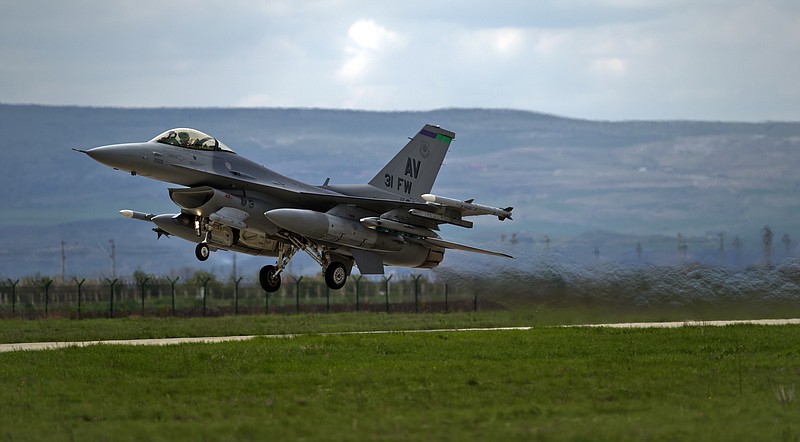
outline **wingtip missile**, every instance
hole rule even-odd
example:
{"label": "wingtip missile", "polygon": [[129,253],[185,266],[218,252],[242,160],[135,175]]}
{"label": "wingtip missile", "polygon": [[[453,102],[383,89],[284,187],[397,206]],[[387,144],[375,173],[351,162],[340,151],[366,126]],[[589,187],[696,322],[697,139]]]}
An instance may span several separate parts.
{"label": "wingtip missile", "polygon": [[474,199],[462,200],[440,196],[432,194],[424,194],[420,197],[427,202],[439,204],[443,206],[450,207],[466,211],[471,211],[477,214],[495,215],[500,220],[511,219],[513,207],[501,208],[497,208],[480,204],[474,203]]}
{"label": "wingtip missile", "polygon": [[136,211],[125,209],[119,211],[120,215],[124,217],[134,219],[146,221],[151,221],[154,215]]}
{"label": "wingtip missile", "polygon": [[421,198],[427,202],[432,203],[436,202],[437,196],[432,194],[423,194],[422,193]]}

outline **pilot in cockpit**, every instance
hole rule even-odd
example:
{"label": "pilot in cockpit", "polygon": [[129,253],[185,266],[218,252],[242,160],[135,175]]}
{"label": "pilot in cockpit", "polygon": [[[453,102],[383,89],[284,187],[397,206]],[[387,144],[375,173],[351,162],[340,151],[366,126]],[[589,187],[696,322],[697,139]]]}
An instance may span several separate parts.
{"label": "pilot in cockpit", "polygon": [[180,132],[178,135],[179,142],[180,146],[187,147],[189,146],[189,134],[185,132]]}

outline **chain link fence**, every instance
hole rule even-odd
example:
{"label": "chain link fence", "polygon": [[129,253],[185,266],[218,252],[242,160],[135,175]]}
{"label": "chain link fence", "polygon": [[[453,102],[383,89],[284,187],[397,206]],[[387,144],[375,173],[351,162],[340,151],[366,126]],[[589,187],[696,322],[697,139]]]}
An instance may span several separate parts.
{"label": "chain link fence", "polygon": [[322,279],[309,276],[285,279],[277,293],[266,293],[257,283],[240,279],[221,281],[212,277],[196,278],[186,281],[176,278],[110,279],[92,280],[77,278],[70,281],[56,281],[48,278],[32,279],[21,281],[6,280],[0,287],[0,318],[36,319],[49,318],[113,318],[130,316],[185,317],[236,315],[343,312],[362,311],[395,313],[474,311],[482,305],[474,292],[459,285],[433,281],[418,275],[376,279],[353,275],[342,290],[330,290]]}

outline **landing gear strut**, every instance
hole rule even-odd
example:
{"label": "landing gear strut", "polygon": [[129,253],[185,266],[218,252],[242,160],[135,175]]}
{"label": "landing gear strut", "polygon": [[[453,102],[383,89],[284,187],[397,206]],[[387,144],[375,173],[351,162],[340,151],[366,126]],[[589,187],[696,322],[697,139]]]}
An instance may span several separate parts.
{"label": "landing gear strut", "polygon": [[[208,241],[210,237],[210,233],[211,232],[207,231],[204,239],[196,246],[195,253],[197,259],[202,262],[208,260],[210,253],[210,249],[208,245]],[[194,223],[195,227],[195,231],[198,237],[200,236],[202,231],[201,227],[202,225],[200,217],[196,217]]]}
{"label": "landing gear strut", "polygon": [[289,243],[285,243],[280,246],[276,265],[268,265],[263,267],[259,273],[259,281],[262,288],[267,292],[276,292],[280,287],[281,280],[280,274],[286,267],[293,256],[298,250],[302,250],[312,257],[315,261],[321,265],[325,275],[325,280],[328,287],[334,290],[339,290],[345,285],[348,275],[348,270],[344,263],[337,261],[332,261],[327,249],[317,245],[311,244],[304,238],[290,234],[286,237]]}

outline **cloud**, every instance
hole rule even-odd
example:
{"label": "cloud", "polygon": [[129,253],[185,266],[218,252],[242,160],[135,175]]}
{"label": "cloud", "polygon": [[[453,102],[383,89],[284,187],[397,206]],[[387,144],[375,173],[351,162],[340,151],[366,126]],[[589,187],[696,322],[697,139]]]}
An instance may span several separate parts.
{"label": "cloud", "polygon": [[489,31],[487,36],[490,41],[491,45],[496,52],[503,54],[512,54],[517,52],[520,48],[523,42],[524,36],[522,30],[513,28],[503,28]]}
{"label": "cloud", "polygon": [[624,74],[626,70],[626,62],[618,57],[613,57],[611,58],[603,58],[594,60],[591,64],[590,71],[596,74],[620,76]]}
{"label": "cloud", "polygon": [[361,81],[369,72],[370,68],[390,51],[396,49],[402,45],[403,39],[398,33],[391,31],[369,19],[361,19],[352,24],[348,30],[348,43],[345,49],[347,56],[345,61],[338,71],[338,77],[346,82]]}
{"label": "cloud", "polygon": [[400,38],[397,33],[390,31],[371,20],[360,20],[351,25],[348,31],[348,35],[350,39],[357,47],[369,50],[378,51],[390,45],[398,43]]}
{"label": "cloud", "polygon": [[566,0],[562,2],[458,1],[358,2],[354,0],[297,1],[277,0],[256,4],[242,0],[223,2],[208,0],[167,2],[145,0],[135,3],[81,1],[62,5],[33,0],[5,4],[0,39],[16,43],[0,47],[0,100],[11,103],[74,104],[128,106],[213,106],[260,105],[347,107],[388,110],[442,107],[512,107],[578,117],[608,119],[681,118],[726,119],[800,119],[797,103],[800,98],[800,26],[800,5],[791,0],[654,0]]}

